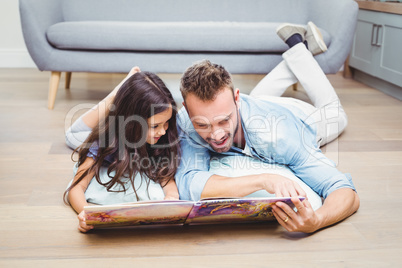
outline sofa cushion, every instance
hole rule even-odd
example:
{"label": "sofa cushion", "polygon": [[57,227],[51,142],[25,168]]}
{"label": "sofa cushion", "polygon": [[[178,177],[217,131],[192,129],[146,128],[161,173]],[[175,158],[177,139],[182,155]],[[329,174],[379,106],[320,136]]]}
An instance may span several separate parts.
{"label": "sofa cushion", "polygon": [[[272,53],[285,51],[288,47],[276,34],[276,29],[280,23],[246,22],[154,22],[82,21],[80,22],[64,22],[53,25],[48,29],[47,34],[48,41],[55,47],[60,49],[118,51],[178,51],[233,52]],[[328,46],[331,38],[328,33],[322,30],[325,42]]]}
{"label": "sofa cushion", "polygon": [[226,21],[249,22],[274,22],[286,20],[286,22],[299,23],[307,24],[309,17],[309,11],[313,6],[310,0],[297,1],[295,0],[254,0],[250,1],[238,0],[203,0],[199,1],[187,0],[93,0],[63,0],[62,10],[64,21],[138,21],[142,22],[187,21]]}

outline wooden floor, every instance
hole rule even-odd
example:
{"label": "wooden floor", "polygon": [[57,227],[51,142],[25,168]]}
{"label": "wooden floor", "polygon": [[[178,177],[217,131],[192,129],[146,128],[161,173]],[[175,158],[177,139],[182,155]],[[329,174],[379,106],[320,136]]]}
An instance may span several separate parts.
{"label": "wooden floor", "polygon": [[[101,99],[124,77],[120,74],[73,74],[70,91],[66,91],[60,86],[53,112],[47,109],[48,72],[41,73],[35,69],[0,69],[0,267],[223,267],[301,267],[401,267],[402,255],[402,102],[355,81],[342,78],[341,74],[329,76],[339,95],[349,118],[349,126],[340,138],[322,150],[337,163],[341,171],[351,173],[361,199],[361,207],[355,215],[336,225],[311,235],[288,233],[277,223],[195,226],[161,228],[157,227],[97,231],[87,234],[80,234],[76,228],[77,222],[75,213],[62,203],[62,194],[72,175],[71,151],[64,146],[64,129],[82,110]],[[247,93],[263,77],[259,75],[235,75],[235,86]],[[179,100],[178,83],[179,75],[166,74],[161,76]],[[306,99],[302,90],[295,93],[289,89],[286,94]]]}

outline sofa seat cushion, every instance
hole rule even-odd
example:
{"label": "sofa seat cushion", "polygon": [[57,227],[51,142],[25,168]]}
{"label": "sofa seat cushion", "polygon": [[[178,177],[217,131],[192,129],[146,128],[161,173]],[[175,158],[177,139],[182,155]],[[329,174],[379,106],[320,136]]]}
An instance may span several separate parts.
{"label": "sofa seat cushion", "polygon": [[[151,51],[228,52],[273,53],[279,53],[288,49],[287,45],[276,35],[276,29],[281,23],[254,22],[140,22],[100,21],[78,21],[76,22],[63,22],[52,25],[47,31],[47,40],[55,47],[59,49],[74,50],[128,51]],[[328,33],[322,30],[325,42],[328,46],[331,40]]]}

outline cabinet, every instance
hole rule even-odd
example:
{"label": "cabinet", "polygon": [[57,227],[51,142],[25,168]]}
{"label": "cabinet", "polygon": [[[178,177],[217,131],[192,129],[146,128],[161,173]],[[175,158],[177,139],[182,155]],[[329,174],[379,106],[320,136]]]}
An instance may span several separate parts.
{"label": "cabinet", "polygon": [[[349,65],[355,69],[364,73],[392,84],[398,87],[402,87],[402,15],[368,10],[359,9],[356,32],[350,57]],[[402,93],[402,88],[400,88]]]}

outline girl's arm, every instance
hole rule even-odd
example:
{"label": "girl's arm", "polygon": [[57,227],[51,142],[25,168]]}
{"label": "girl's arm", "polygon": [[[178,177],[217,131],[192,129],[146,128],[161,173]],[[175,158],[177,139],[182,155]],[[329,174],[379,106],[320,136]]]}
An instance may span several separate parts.
{"label": "girl's arm", "polygon": [[[73,208],[78,214],[79,224],[78,229],[82,232],[87,232],[94,227],[86,225],[85,219],[85,215],[84,206],[88,205],[87,200],[86,202],[85,192],[88,186],[94,175],[94,172],[90,172],[87,176],[82,179],[78,184],[69,191],[68,196],[68,200],[70,204]],[[95,161],[91,157],[87,157],[85,161],[82,163],[78,169],[73,182],[75,182],[79,178],[81,174],[91,167]]]}
{"label": "girl's arm", "polygon": [[[176,183],[174,179],[175,178],[171,178],[169,182],[163,187],[163,189],[165,196],[164,200],[178,200],[179,198],[179,194]],[[162,182],[162,185],[164,185],[164,182]]]}
{"label": "girl's arm", "polygon": [[83,115],[82,119],[83,121],[88,127],[93,128],[98,125],[99,121],[103,120],[105,117],[110,108],[110,106],[113,102],[115,96],[117,92],[126,80],[134,74],[138,72],[140,72],[140,68],[136,66],[132,68],[126,77],[115,87],[113,91],[95,106],[90,110]]}
{"label": "girl's arm", "polygon": [[87,138],[90,134],[93,128],[98,125],[100,121],[104,122],[103,121],[106,115],[110,109],[110,106],[113,102],[116,94],[124,82],[130,77],[137,72],[141,70],[137,67],[133,67],[129,73],[115,88],[109,95],[75,121],[66,132],[66,143],[70,148],[75,149],[83,143]]}

